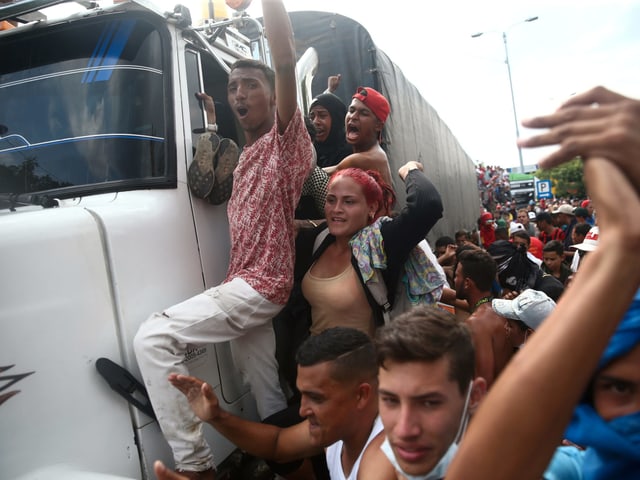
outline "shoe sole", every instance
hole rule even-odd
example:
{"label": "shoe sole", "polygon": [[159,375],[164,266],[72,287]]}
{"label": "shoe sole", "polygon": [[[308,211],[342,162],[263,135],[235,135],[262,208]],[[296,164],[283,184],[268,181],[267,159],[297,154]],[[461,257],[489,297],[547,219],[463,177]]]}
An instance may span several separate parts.
{"label": "shoe sole", "polygon": [[214,162],[215,156],[219,149],[221,141],[219,137],[214,133],[209,132],[203,134],[199,137],[194,158],[188,169],[187,175],[188,185],[195,196],[199,198],[206,198],[212,191],[214,184]]}
{"label": "shoe sole", "polygon": [[229,200],[232,192],[233,180],[233,173],[238,163],[240,154],[240,150],[237,144],[231,139],[225,138],[221,140],[216,159],[213,187],[208,197],[209,202],[214,205],[219,205]]}

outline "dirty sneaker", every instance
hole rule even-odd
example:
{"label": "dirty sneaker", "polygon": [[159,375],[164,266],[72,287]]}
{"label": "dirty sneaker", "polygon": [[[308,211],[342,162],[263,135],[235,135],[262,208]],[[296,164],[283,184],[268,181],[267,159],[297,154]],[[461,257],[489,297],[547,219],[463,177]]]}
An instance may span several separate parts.
{"label": "dirty sneaker", "polygon": [[220,138],[214,133],[208,132],[203,134],[199,137],[194,158],[189,167],[187,174],[188,185],[195,196],[199,198],[206,198],[212,191],[214,184],[214,158],[219,149],[221,143]]}
{"label": "dirty sneaker", "polygon": [[214,205],[219,205],[230,199],[232,193],[233,177],[233,172],[239,160],[240,150],[237,144],[231,139],[225,138],[220,141],[220,146],[216,157],[215,174],[214,173],[215,181],[208,197],[209,202]]}

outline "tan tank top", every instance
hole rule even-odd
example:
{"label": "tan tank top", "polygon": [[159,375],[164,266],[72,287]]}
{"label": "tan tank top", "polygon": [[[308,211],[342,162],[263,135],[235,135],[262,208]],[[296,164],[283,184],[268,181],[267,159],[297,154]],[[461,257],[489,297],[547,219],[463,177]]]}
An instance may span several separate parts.
{"label": "tan tank top", "polygon": [[373,337],[374,330],[373,313],[353,265],[349,264],[347,268],[337,276],[326,278],[320,278],[310,274],[311,268],[305,275],[302,282],[302,289],[304,296],[311,306],[312,317],[311,334],[315,335],[329,328],[338,326],[349,327],[359,330]]}

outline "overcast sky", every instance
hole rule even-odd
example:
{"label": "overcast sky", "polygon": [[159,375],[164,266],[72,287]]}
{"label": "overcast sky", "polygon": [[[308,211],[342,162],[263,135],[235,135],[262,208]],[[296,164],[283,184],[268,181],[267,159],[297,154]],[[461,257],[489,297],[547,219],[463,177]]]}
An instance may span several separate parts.
{"label": "overcast sky", "polygon": [[[515,128],[502,35],[506,31],[516,107],[519,119],[551,111],[569,96],[597,85],[602,85],[640,99],[640,0],[450,0],[443,2],[420,0],[284,0],[288,10],[319,10],[339,13],[355,19],[368,30],[377,46],[395,62],[445,121],[474,161],[507,167],[519,165]],[[524,164],[535,164],[542,153],[538,151],[524,151]],[[184,0],[196,18],[201,10],[200,1]],[[166,9],[171,9],[177,0],[153,0]],[[261,16],[259,0],[254,0],[249,13]],[[523,19],[538,16],[536,22],[522,23]],[[478,38],[470,38],[475,32],[488,32]],[[521,128],[520,132],[524,137],[528,132]]]}

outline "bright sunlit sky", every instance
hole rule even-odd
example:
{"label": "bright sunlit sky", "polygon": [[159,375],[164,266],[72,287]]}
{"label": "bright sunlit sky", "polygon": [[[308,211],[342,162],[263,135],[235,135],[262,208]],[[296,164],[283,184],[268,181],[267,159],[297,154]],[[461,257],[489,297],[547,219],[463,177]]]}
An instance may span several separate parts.
{"label": "bright sunlit sky", "polygon": [[[446,2],[422,0],[284,0],[287,10],[319,10],[338,13],[355,19],[367,29],[378,47],[386,53],[436,110],[474,161],[506,167],[519,166],[515,128],[502,34],[506,30],[516,108],[519,119],[550,112],[571,95],[597,85],[603,85],[627,95],[640,98],[640,0],[450,0]],[[523,151],[524,165],[535,164],[544,152]],[[181,0],[191,10],[194,21],[203,9],[197,0]],[[152,0],[166,10],[171,10],[179,0]],[[254,0],[248,12],[255,16],[261,16],[260,0]],[[522,23],[525,18],[540,17],[535,22]],[[475,32],[487,32],[479,38],[470,38]],[[520,127],[521,136],[532,133]]]}

